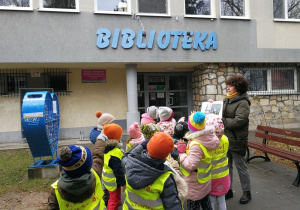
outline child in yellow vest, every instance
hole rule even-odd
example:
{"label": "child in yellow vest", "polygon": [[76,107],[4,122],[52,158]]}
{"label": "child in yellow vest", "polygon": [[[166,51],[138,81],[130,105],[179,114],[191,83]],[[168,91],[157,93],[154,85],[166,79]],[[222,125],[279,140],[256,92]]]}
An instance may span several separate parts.
{"label": "child in yellow vest", "polygon": [[211,151],[216,149],[219,144],[219,140],[214,132],[212,127],[206,126],[205,114],[201,112],[192,112],[188,119],[188,126],[190,131],[185,136],[186,139],[189,140],[187,147],[182,139],[177,143],[177,147],[179,154],[179,160],[184,179],[188,186],[187,206],[188,210],[196,210],[200,209],[200,205],[204,210],[212,210],[211,204],[209,198],[209,194],[211,190],[211,160],[212,156]]}
{"label": "child in yellow vest", "polygon": [[101,177],[104,159],[104,151],[106,144],[104,140],[96,140],[92,154],[88,148],[83,146],[71,145],[67,147],[62,147],[58,152],[57,162],[61,165],[64,171],[56,182],[52,184],[52,189],[48,198],[48,210],[71,209],[83,209],[83,205],[87,209],[93,209],[97,207],[100,209],[104,209],[105,205],[102,199],[103,193],[101,186]]}
{"label": "child in yellow vest", "polygon": [[121,186],[123,191],[125,190],[126,184],[124,172],[121,165],[121,161],[123,154],[121,150],[118,146],[122,137],[122,129],[119,125],[115,124],[108,124],[103,126],[103,130],[98,138],[103,138],[107,140],[107,145],[104,152],[104,165],[102,173],[102,177],[103,183],[105,187],[109,192],[109,198],[107,208],[107,210],[118,210],[118,207],[121,203]]}
{"label": "child in yellow vest", "polygon": [[216,134],[219,139],[220,143],[217,149],[212,151],[212,171],[211,169],[212,177],[212,187],[209,196],[213,210],[214,208],[216,203],[219,210],[226,210],[227,208],[226,206],[225,195],[228,191],[230,187],[230,178],[229,173],[227,153],[229,145],[229,142],[227,138],[224,134],[224,126],[221,118],[214,114],[206,115],[206,124],[209,126],[213,126]]}
{"label": "child in yellow vest", "polygon": [[125,154],[122,160],[122,164],[126,174],[126,181],[125,200],[122,208],[123,210],[134,209],[155,209],[182,210],[182,205],[179,196],[179,190],[174,179],[174,170],[165,164],[166,160],[170,153],[174,148],[174,144],[172,138],[169,134],[162,132],[155,132],[152,138],[134,147],[130,152]]}

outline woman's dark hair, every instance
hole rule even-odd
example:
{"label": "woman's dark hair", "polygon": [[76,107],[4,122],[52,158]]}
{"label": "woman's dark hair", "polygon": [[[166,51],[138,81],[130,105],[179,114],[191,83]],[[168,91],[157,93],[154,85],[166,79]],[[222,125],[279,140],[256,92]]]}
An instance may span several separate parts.
{"label": "woman's dark hair", "polygon": [[248,81],[241,75],[233,75],[235,76],[230,76],[230,77],[226,79],[225,83],[226,85],[230,85],[235,87],[238,93],[239,92],[241,94],[246,93],[244,92],[248,91]]}

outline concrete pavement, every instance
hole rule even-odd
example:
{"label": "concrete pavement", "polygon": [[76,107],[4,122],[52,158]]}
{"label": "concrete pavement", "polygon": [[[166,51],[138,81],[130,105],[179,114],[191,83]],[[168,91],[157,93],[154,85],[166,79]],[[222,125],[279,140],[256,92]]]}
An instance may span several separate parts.
{"label": "concrete pavement", "polygon": [[[295,187],[292,183],[296,177],[297,173],[296,169],[286,167],[274,162],[265,162],[259,159],[253,159],[248,165],[248,167],[251,179],[251,188],[252,200],[247,204],[239,204],[239,200],[242,195],[241,185],[240,185],[237,172],[234,170],[234,181],[233,185],[234,197],[228,200],[227,201],[227,210],[263,210],[267,209],[278,210],[300,210],[300,187]],[[93,145],[87,140],[72,139],[70,140],[59,140],[59,146],[74,144],[82,144],[92,149]],[[8,144],[0,144],[0,150],[20,149],[28,148],[28,143],[10,143]]]}

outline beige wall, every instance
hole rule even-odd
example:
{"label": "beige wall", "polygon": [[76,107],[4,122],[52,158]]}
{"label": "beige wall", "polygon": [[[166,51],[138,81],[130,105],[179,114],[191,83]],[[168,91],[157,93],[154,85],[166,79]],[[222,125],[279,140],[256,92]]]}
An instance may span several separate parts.
{"label": "beige wall", "polygon": [[2,97],[1,99],[0,97],[0,132],[20,131],[21,124],[20,109],[20,102],[19,97],[13,98],[6,98]]}
{"label": "beige wall", "polygon": [[[70,75],[69,88],[72,92],[67,96],[63,96],[57,95],[60,109],[60,128],[92,127],[96,125],[95,111],[99,111],[111,113],[117,119],[126,119],[127,107],[126,71],[125,69],[106,69],[107,79],[106,83],[81,83],[81,69],[70,69],[71,74]],[[14,98],[0,98],[1,103],[0,104],[0,132],[20,131],[21,122],[20,113],[20,100],[19,96]],[[32,70],[29,71],[37,71],[36,69]]]}
{"label": "beige wall", "polygon": [[300,49],[300,41],[299,37],[300,31],[300,22],[282,22],[274,21],[273,16],[273,1],[251,0],[250,4],[251,6],[251,18],[257,20],[257,48],[262,48],[285,49]]}

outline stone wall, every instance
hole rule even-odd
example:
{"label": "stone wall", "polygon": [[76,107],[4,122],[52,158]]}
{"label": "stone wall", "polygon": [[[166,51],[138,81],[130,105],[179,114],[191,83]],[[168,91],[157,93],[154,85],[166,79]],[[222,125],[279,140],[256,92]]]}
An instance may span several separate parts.
{"label": "stone wall", "polygon": [[[276,127],[289,129],[300,128],[300,95],[268,95],[254,96],[250,95],[251,107],[249,119],[250,121],[250,130],[255,130],[257,125],[267,125]],[[193,73],[192,87],[193,91],[193,109],[197,111],[201,110],[202,102],[212,99],[215,101],[222,101],[226,95],[226,91],[225,78],[232,75],[243,74],[239,64],[204,64],[197,67]]]}

